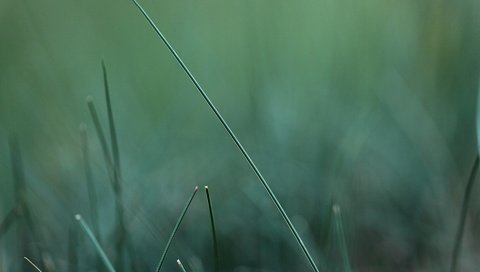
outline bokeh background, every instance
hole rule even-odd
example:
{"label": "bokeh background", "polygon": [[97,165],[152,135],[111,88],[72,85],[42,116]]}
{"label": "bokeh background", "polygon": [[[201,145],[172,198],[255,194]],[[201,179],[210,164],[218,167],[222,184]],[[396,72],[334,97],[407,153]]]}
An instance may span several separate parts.
{"label": "bokeh background", "polygon": [[[385,1],[381,0],[304,0],[292,1],[146,0],[141,2],[202,84],[268,180],[323,271],[342,271],[338,246],[332,236],[331,203],[341,206],[345,239],[353,271],[448,271],[463,193],[477,149],[475,121],[480,59],[480,2],[476,0]],[[308,263],[262,186],[197,91],[131,1],[0,0],[0,222],[15,205],[15,186],[8,138],[17,137],[21,149],[26,185],[21,193],[30,210],[32,221],[16,220],[0,239],[0,271],[31,271],[21,258],[27,254],[46,271],[101,271],[94,248],[73,217],[80,212],[91,225],[92,219],[81,150],[80,123],[86,123],[102,245],[117,264],[115,201],[100,145],[84,98],[92,95],[105,131],[108,125],[101,66],[102,57],[107,66],[120,149],[126,228],[136,256],[124,256],[125,267],[116,268],[129,272],[133,262],[137,271],[153,271],[178,216],[195,185],[210,187],[217,225],[222,271],[309,271]],[[166,259],[165,271],[177,271],[175,260],[179,257],[191,271],[213,271],[212,241],[205,192],[200,189],[189,210]],[[459,263],[459,271],[477,271],[480,264],[480,186],[474,186]]]}

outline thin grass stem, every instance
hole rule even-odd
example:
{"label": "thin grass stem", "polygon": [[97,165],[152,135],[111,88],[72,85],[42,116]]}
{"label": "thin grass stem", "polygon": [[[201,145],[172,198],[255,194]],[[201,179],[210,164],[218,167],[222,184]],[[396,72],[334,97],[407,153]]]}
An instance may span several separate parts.
{"label": "thin grass stem", "polygon": [[[107,142],[102,126],[99,119],[97,111],[95,105],[91,96],[88,96],[86,99],[90,114],[92,118],[97,136],[100,142],[100,144],[104,158],[105,162],[106,162],[109,174],[112,178],[113,176],[114,171],[113,167],[114,168]],[[113,181],[113,177],[112,179],[112,184],[114,187]]]}
{"label": "thin grass stem", "polygon": [[112,264],[107,256],[90,228],[79,214],[75,215],[75,218],[79,223],[83,230],[87,235],[89,237],[102,260],[109,272],[116,272]]}
{"label": "thin grass stem", "polygon": [[164,250],[157,267],[156,271],[159,272],[163,264],[166,257],[167,253],[180,225],[192,201],[194,197],[198,190],[198,186],[196,186],[193,192],[187,202],[178,219],[168,240]]}
{"label": "thin grass stem", "polygon": [[28,258],[26,257],[23,258],[31,265],[39,272],[41,272],[43,271]]}
{"label": "thin grass stem", "polygon": [[180,260],[181,259],[177,259],[177,263],[179,267],[182,272],[187,272],[185,268]]}
{"label": "thin grass stem", "polygon": [[477,154],[473,165],[471,169],[467,185],[465,189],[459,220],[458,227],[455,238],[454,246],[452,252],[450,272],[455,272],[456,270],[461,247],[467,214],[471,196],[472,189],[476,179],[475,178],[478,170],[479,164],[479,155]]}
{"label": "thin grass stem", "polygon": [[265,179],[264,178],[251,158],[222,116],[201,86],[179,56],[160,30],[142,7],[137,0],[132,0],[137,7],[148,22],[153,28],[157,34],[169,50],[190,79],[223,126],[247,161],[255,173],[282,216],[309,262],[314,271],[319,272],[317,266],[296,229],[277,198]]}
{"label": "thin grass stem", "polygon": [[206,197],[207,199],[209,211],[211,227],[212,231],[213,246],[214,254],[214,271],[217,272],[219,271],[219,260],[218,247],[216,231],[215,223],[212,206],[211,201],[211,199],[208,186],[205,186]]}

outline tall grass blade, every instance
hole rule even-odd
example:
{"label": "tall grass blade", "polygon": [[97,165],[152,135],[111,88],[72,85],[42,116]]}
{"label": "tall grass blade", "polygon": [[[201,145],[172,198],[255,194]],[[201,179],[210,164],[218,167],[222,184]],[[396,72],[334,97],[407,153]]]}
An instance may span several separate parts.
{"label": "tall grass blade", "polygon": [[450,272],[455,272],[457,267],[458,259],[462,243],[463,236],[467,214],[473,186],[475,182],[476,173],[477,173],[479,165],[479,155],[477,154],[473,165],[471,169],[469,178],[465,189],[458,226],[455,238],[454,245],[452,252]]}
{"label": "tall grass blade", "polygon": [[94,246],[102,260],[109,272],[116,272],[114,268],[109,259],[100,245],[98,241],[95,237],[92,231],[82,218],[81,215],[77,214],[76,216],[75,214],[75,218],[79,223],[84,231],[90,239],[94,245]]}
{"label": "tall grass blade", "polygon": [[43,271],[28,258],[26,257],[23,258],[31,265],[39,272],[41,272]]}
{"label": "tall grass blade", "polygon": [[303,241],[274,193],[248,154],[222,116],[201,86],[187,67],[162,33],[137,0],[132,0],[137,7],[148,22],[153,28],[157,34],[169,50],[195,86],[206,102],[212,110],[243,155],[255,173],[282,216],[302,250],[314,271],[318,272],[319,270]]}
{"label": "tall grass blade", "polygon": [[198,186],[196,186],[193,192],[187,202],[178,219],[170,236],[168,240],[164,250],[157,267],[156,271],[158,272],[160,271],[165,259],[170,246],[183,219],[194,197],[198,190]]}
{"label": "tall grass blade", "polygon": [[[113,164],[105,135],[97,113],[95,105],[91,96],[88,96],[86,99],[90,114],[92,118],[97,136],[100,142],[100,144],[104,158],[105,162],[106,162],[109,174],[112,178],[113,176],[114,168]],[[112,186],[114,186],[113,181],[112,182]]]}
{"label": "tall grass blade", "polygon": [[92,221],[93,229],[95,235],[100,242],[101,240],[100,229],[99,225],[98,216],[98,210],[97,197],[94,185],[93,178],[90,161],[89,148],[88,138],[85,124],[80,124],[81,145],[82,153],[87,189],[90,208],[90,216]]}
{"label": "tall grass blade", "polygon": [[[117,136],[116,132],[111,100],[110,96],[109,85],[106,66],[104,60],[102,60],[102,71],[107,110],[110,135],[110,141],[113,160],[112,179],[116,203],[118,225],[117,230],[118,237],[116,239],[117,267],[120,271],[124,269],[122,263],[124,258],[123,254],[127,241],[126,232],[126,228],[124,220],[124,214],[121,175],[120,166],[120,160]],[[134,260],[133,251],[129,250],[130,257]],[[131,247],[127,248],[131,250]]]}
{"label": "tall grass blade", "polygon": [[185,268],[180,260],[181,259],[177,259],[177,263],[182,272],[187,272]]}
{"label": "tall grass blade", "polygon": [[352,272],[351,267],[349,259],[348,252],[346,244],[345,237],[342,220],[340,207],[338,204],[334,204],[332,208],[333,212],[333,218],[335,226],[334,227],[336,235],[336,237],[340,251],[343,268],[343,271],[348,272]]}
{"label": "tall grass blade", "polygon": [[218,247],[216,231],[215,222],[213,212],[210,195],[208,186],[205,186],[205,190],[208,204],[212,234],[213,243],[214,255],[214,272],[219,272],[219,260]]}

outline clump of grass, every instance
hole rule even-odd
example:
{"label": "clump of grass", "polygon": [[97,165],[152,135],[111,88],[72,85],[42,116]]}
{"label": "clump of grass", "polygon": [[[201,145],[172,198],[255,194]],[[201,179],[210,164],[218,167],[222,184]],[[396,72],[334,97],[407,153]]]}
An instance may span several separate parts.
{"label": "clump of grass", "polygon": [[29,259],[30,258],[24,257],[25,260],[39,272],[42,272],[42,270]]}
{"label": "clump of grass", "polygon": [[478,154],[477,154],[470,172],[469,178],[464,193],[459,221],[452,252],[451,263],[450,268],[450,272],[455,272],[457,267],[458,259],[462,243],[462,241],[465,225],[469,204],[471,196],[472,189],[475,181],[476,174],[478,170],[479,164],[479,158]]}
{"label": "clump of grass", "polygon": [[177,264],[182,272],[187,272],[185,268],[180,260],[181,259],[177,259]]}
{"label": "clump of grass", "polygon": [[316,264],[296,229],[274,193],[265,179],[247,152],[234,133],[215,106],[201,86],[182,60],[178,54],[160,30],[142,7],[137,0],[132,0],[145,18],[152,27],[174,57],[184,71],[195,86],[208,105],[214,113],[225,129],[253,170],[270,197],[298,243],[314,271],[319,272]]}
{"label": "clump of grass", "polygon": [[87,103],[101,146],[103,154],[111,180],[111,184],[114,192],[117,217],[117,233],[116,246],[115,244],[117,267],[121,270],[123,270],[124,255],[123,254],[127,249],[131,262],[132,269],[135,268],[135,252],[127,234],[127,230],[125,222],[125,213],[122,189],[122,180],[119,148],[111,100],[107,71],[105,63],[102,59],[102,71],[108,118],[110,137],[110,148],[109,148],[105,134],[97,113],[92,97],[87,97]]}
{"label": "clump of grass", "polygon": [[171,244],[186,213],[194,197],[198,190],[198,186],[196,186],[193,192],[187,202],[178,219],[168,240],[162,255],[158,264],[157,267],[156,271],[159,272],[161,269]]}
{"label": "clump of grass", "polygon": [[207,199],[209,211],[210,219],[212,234],[213,243],[214,259],[214,271],[217,272],[219,271],[219,262],[218,247],[216,231],[215,222],[213,212],[210,195],[209,192],[209,187],[205,186],[206,197]]}
{"label": "clump of grass", "polygon": [[109,272],[116,272],[112,264],[99,243],[94,234],[90,228],[79,214],[75,215],[75,218],[79,223],[83,230],[92,242],[98,254],[101,258],[102,260]]}

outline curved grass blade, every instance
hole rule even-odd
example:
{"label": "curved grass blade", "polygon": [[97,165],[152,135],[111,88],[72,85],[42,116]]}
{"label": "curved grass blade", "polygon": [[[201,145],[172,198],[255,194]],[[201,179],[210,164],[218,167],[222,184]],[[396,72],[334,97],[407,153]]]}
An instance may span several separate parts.
{"label": "curved grass blade", "polygon": [[471,170],[467,185],[465,189],[464,195],[462,203],[461,211],[459,219],[458,228],[456,233],[454,245],[452,253],[450,271],[455,272],[457,265],[462,242],[465,225],[469,204],[472,190],[475,180],[476,174],[478,170],[479,164],[479,157],[477,153],[473,166]]}
{"label": "curved grass blade", "polygon": [[85,222],[81,216],[81,215],[77,214],[76,216],[75,214],[75,218],[79,223],[84,231],[90,239],[94,245],[94,246],[102,260],[109,272],[116,272],[113,266],[102,248],[89,227]]}
{"label": "curved grass blade", "polygon": [[156,271],[159,272],[163,264],[168,251],[172,241],[187,211],[194,197],[198,190],[198,186],[196,186],[192,194],[188,200],[177,221],[166,245],[157,267]]}
{"label": "curved grass blade", "polygon": [[187,272],[185,268],[180,260],[181,259],[177,259],[177,263],[182,272]]}
{"label": "curved grass blade", "polygon": [[30,258],[24,257],[25,260],[35,268],[38,272],[42,272],[42,270],[29,259]]}
{"label": "curved grass blade", "polygon": [[208,204],[212,234],[213,243],[214,255],[214,271],[217,272],[219,271],[219,262],[218,247],[216,231],[215,223],[214,219],[213,212],[209,190],[208,186],[205,186],[205,190]]}
{"label": "curved grass blade", "polygon": [[314,271],[319,272],[319,270],[312,257],[296,229],[277,198],[265,179],[264,178],[253,161],[236,136],[201,86],[187,67],[162,33],[137,0],[132,0],[137,7],[148,22],[153,28],[157,34],[169,50],[190,79],[223,126],[253,170],[271,198],[298,243]]}

